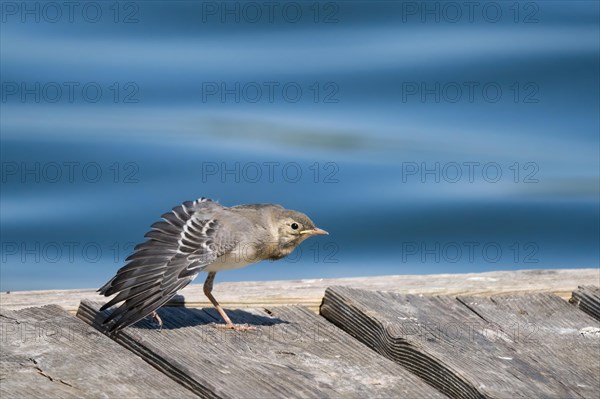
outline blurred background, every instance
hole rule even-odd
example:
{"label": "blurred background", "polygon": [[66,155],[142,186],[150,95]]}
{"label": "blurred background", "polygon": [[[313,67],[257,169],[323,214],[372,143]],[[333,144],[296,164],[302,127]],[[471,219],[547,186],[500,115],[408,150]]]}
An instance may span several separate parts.
{"label": "blurred background", "polygon": [[378,1],[212,2],[176,1],[2,2],[0,46],[2,187],[1,192],[1,291],[98,287],[114,275],[154,221],[180,202],[206,196],[227,205],[270,202],[303,211],[331,235],[308,240],[287,260],[262,263],[217,275],[220,281],[341,277],[396,274],[455,273],[519,269],[599,267],[599,3],[594,1],[396,2]]}

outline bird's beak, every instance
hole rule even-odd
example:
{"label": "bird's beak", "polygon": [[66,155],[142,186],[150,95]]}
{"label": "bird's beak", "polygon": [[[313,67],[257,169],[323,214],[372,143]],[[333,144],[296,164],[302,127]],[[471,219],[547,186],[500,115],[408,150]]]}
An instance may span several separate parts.
{"label": "bird's beak", "polygon": [[314,229],[304,230],[300,232],[301,234],[318,235],[326,235],[330,234],[326,231],[315,227]]}

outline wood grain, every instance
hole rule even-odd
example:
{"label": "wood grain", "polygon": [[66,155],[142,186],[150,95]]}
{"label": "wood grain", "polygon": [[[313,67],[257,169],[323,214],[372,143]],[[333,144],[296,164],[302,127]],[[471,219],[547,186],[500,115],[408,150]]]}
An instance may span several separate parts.
{"label": "wood grain", "polygon": [[[547,363],[539,363],[539,358],[533,356],[501,329],[489,323],[477,313],[454,297],[446,296],[441,297],[418,295],[409,295],[352,289],[345,287],[332,287],[327,289],[321,311],[322,315],[379,353],[406,367],[449,396],[458,398],[559,397],[585,397],[594,387],[575,388],[575,384],[564,384],[562,379],[565,374],[556,374],[559,366],[549,368]],[[583,357],[570,362],[569,366],[578,361],[585,361],[590,359]],[[586,375],[578,381],[590,382]],[[567,302],[553,296],[568,307]]]}
{"label": "wood grain", "polygon": [[[439,398],[443,395],[397,364],[377,354],[328,322],[305,308],[296,306],[283,306],[266,311],[254,309],[227,311],[234,323],[249,323],[259,327],[256,331],[239,332],[215,329],[213,324],[220,316],[212,309],[162,308],[159,313],[164,322],[163,330],[159,330],[148,320],[143,320],[134,326],[126,328],[114,336],[115,340],[200,396],[208,398],[353,398],[376,397]],[[77,316],[97,327],[110,311],[98,313],[100,302],[83,301]]]}
{"label": "wood grain", "polygon": [[569,301],[583,311],[600,321],[600,286],[580,286],[577,290],[573,291],[571,299]]}
{"label": "wood grain", "polygon": [[[471,297],[459,297],[458,300],[482,318],[487,329],[498,335],[508,337],[511,345],[519,356],[526,356],[535,369],[549,373],[563,385],[583,398],[597,398],[600,391],[600,323],[596,320],[555,295],[538,293],[513,296],[496,296],[491,298]],[[511,365],[516,359],[506,359],[506,364]]]}
{"label": "wood grain", "polygon": [[50,305],[42,307],[25,309],[16,312],[3,310],[0,313],[0,325],[2,349],[0,353],[0,398],[105,398],[109,397],[132,398],[150,398],[163,397],[167,398],[196,397],[193,393],[167,377],[124,348],[57,306]]}
{"label": "wood grain", "polygon": [[[551,292],[568,299],[577,287],[599,279],[600,273],[599,269],[559,269],[555,270],[529,270],[458,274],[412,275],[380,276],[353,278],[250,282],[216,283],[213,294],[225,308],[266,307],[291,304],[305,306],[317,313],[327,286],[336,285],[409,294],[466,295],[476,295],[489,296],[502,293],[537,292]],[[102,300],[93,288],[80,290],[16,291],[9,293],[0,293],[0,307],[13,310],[34,306],[41,306],[52,303],[57,304],[75,314],[81,300]],[[171,305],[199,308],[211,306],[198,284],[192,284],[181,291],[179,295],[172,300]],[[197,279],[200,283],[206,275],[202,273]]]}

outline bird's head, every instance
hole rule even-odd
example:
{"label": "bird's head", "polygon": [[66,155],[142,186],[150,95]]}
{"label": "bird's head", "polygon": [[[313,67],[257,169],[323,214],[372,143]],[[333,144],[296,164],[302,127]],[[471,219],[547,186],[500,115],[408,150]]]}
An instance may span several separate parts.
{"label": "bird's head", "polygon": [[271,259],[279,259],[286,256],[290,253],[301,243],[306,239],[312,236],[319,235],[329,235],[326,231],[316,227],[312,220],[303,213],[291,210],[281,209],[276,214],[273,222],[276,227],[276,236],[279,250]]}

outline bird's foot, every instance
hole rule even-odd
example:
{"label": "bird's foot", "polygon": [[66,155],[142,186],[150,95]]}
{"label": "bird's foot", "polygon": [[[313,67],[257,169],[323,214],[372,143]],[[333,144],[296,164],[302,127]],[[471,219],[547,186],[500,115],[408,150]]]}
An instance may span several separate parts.
{"label": "bird's foot", "polygon": [[159,328],[159,330],[162,330],[163,323],[162,320],[156,311],[154,311],[151,313],[151,317],[152,317],[154,322],[158,324]]}
{"label": "bird's foot", "polygon": [[232,323],[228,324],[215,324],[214,327],[218,329],[232,330],[239,331],[254,331],[258,329],[256,327],[245,324],[241,324],[237,325]]}

